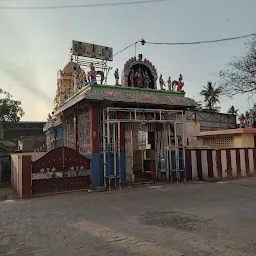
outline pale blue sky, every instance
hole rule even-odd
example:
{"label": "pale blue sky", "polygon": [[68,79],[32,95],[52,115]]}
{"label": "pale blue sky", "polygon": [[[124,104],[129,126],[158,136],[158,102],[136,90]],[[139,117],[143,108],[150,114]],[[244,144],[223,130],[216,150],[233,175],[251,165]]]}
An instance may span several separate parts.
{"label": "pale blue sky", "polygon": [[[56,87],[57,71],[63,68],[67,62],[72,40],[76,40],[110,46],[114,48],[114,53],[143,37],[146,41],[163,42],[174,42],[209,40],[237,36],[256,32],[256,0],[171,0],[166,2],[124,6],[54,10],[0,10],[0,87],[11,92],[15,98],[21,100],[26,114],[23,119],[34,121],[46,120],[48,113],[52,111]],[[166,81],[169,75],[176,79],[181,72],[184,76],[186,96],[200,101],[199,92],[208,80],[218,80],[213,74],[219,72],[235,56],[239,56],[245,52],[245,39],[223,43],[191,46],[164,46],[146,45],[137,47],[137,53],[141,53],[155,65],[159,73],[163,73],[163,77]],[[58,5],[115,2],[123,0],[103,0],[46,0],[42,1],[36,0],[1,0],[0,6],[13,5]],[[226,112],[227,108],[233,104],[243,112],[250,107],[252,100],[245,102],[248,95],[236,97],[232,100],[222,99],[222,111]],[[116,56],[116,61],[112,62],[113,69],[107,81],[114,83],[113,74],[116,67],[121,71],[126,60],[134,55],[134,47]]]}

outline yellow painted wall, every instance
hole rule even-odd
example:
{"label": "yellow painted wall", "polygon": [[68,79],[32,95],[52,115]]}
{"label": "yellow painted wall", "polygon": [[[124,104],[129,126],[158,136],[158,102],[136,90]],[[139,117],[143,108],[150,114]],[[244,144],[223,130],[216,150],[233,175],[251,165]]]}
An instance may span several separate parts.
{"label": "yellow painted wall", "polygon": [[242,147],[252,147],[256,146],[254,144],[254,138],[255,134],[242,134]]}
{"label": "yellow painted wall", "polygon": [[255,134],[240,134],[239,136],[235,136],[234,143],[234,147],[237,148],[241,148],[254,147],[254,138]]}
{"label": "yellow painted wall", "polygon": [[243,147],[243,143],[241,134],[240,134],[236,136],[234,136],[234,148],[242,148]]}
{"label": "yellow painted wall", "polygon": [[[255,134],[240,134],[238,135],[228,135],[233,137],[233,145],[228,146],[230,147],[237,148],[245,148],[254,147],[254,138]],[[206,145],[205,145],[205,141],[206,140],[202,139],[207,137],[199,137],[198,136],[197,143],[200,146],[208,146]],[[225,135],[224,137],[220,135],[218,136],[215,135],[216,140],[221,140],[225,138]],[[209,147],[212,147],[212,145],[209,145]],[[210,137],[210,136],[208,137],[209,139]],[[226,147],[225,145],[224,148]]]}

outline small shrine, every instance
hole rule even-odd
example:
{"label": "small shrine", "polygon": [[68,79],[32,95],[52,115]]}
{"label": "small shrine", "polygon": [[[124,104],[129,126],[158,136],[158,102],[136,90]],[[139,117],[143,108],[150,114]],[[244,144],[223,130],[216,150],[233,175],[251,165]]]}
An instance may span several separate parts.
{"label": "small shrine", "polygon": [[[185,97],[183,76],[180,74],[176,81],[169,77],[166,82],[151,61],[145,58],[140,54],[131,58],[125,62],[121,77],[117,68],[114,72],[115,84],[109,86],[107,79],[111,68],[106,64],[112,60],[112,48],[88,44],[74,41],[72,50],[71,59],[62,71],[58,71],[57,91],[54,103],[54,111],[49,117],[44,129],[47,137],[48,150],[64,146],[74,149],[84,156],[89,156],[91,160],[92,181],[93,187],[104,185],[109,188],[117,186],[123,186],[129,183],[142,179],[185,180],[185,150],[186,146],[185,115],[185,110],[195,105],[194,100]],[[176,161],[178,155],[180,160]]]}

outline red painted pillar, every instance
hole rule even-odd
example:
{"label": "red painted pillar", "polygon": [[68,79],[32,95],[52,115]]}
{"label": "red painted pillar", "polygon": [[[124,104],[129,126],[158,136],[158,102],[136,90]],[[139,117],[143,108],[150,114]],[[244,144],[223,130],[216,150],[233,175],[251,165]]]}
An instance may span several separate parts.
{"label": "red painted pillar", "polygon": [[31,197],[32,193],[31,194],[32,178],[32,166],[31,155],[23,155],[22,158],[22,196],[23,198],[27,198]]}
{"label": "red painted pillar", "polygon": [[191,160],[192,162],[191,157],[191,149],[186,149],[186,154],[185,152],[186,160],[186,179],[188,180],[192,180],[192,164]]}
{"label": "red painted pillar", "polygon": [[[120,141],[120,152],[125,152],[125,123],[120,123],[120,139],[119,137]],[[123,112],[118,112],[117,114],[117,118],[120,119],[124,119],[125,115],[125,113]]]}
{"label": "red painted pillar", "polygon": [[91,154],[95,153],[99,153],[99,142],[98,119],[98,107],[94,105],[90,105],[89,109],[90,127],[90,140],[91,150]]}

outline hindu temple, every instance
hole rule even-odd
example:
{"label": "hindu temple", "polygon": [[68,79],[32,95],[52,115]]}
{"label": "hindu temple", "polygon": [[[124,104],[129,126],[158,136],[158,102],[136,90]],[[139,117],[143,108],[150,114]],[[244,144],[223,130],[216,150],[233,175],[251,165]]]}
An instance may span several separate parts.
{"label": "hindu temple", "polygon": [[93,61],[80,61],[76,58],[72,58],[64,68],[58,72],[57,90],[54,102],[53,112],[49,114],[48,121],[44,128],[47,139],[47,151],[59,147],[66,147],[74,149],[84,156],[90,158],[91,162],[92,183],[93,187],[102,186],[109,187],[120,187],[137,181],[154,180],[186,180],[185,163],[186,133],[184,112],[195,105],[194,100],[186,97],[184,82],[182,74],[174,81],[170,76],[166,82],[162,75],[150,60],[140,54],[131,58],[124,63],[123,71],[119,74],[119,70],[115,68],[114,75],[115,83],[111,85],[107,83],[107,78],[110,74],[102,69],[100,63]]}

